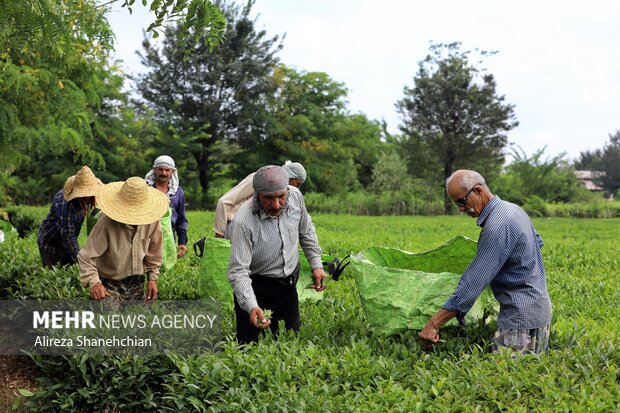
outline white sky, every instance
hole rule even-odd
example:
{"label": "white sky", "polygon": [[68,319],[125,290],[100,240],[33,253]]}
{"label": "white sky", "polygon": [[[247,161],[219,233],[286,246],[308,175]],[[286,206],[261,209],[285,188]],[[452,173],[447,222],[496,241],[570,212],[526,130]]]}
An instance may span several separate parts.
{"label": "white sky", "polygon": [[[386,120],[390,132],[397,133],[400,120],[394,104],[403,97],[403,86],[411,86],[419,63],[428,53],[429,42],[444,43],[461,41],[463,50],[479,49],[499,52],[481,65],[496,77],[498,94],[505,95],[505,102],[513,104],[520,125],[509,133],[510,142],[521,147],[528,157],[546,145],[545,158],[566,152],[566,159],[576,159],[581,151],[603,148],[610,134],[620,129],[620,0],[592,0],[588,2],[570,2],[555,0],[525,0],[510,2],[498,0],[385,0],[381,1],[355,0],[257,0],[253,8],[259,28],[264,28],[270,36],[286,34],[283,50],[278,54],[282,62],[299,70],[326,72],[332,79],[344,83],[349,90],[349,109],[351,113],[364,112],[370,119]],[[134,51],[141,49],[142,31],[153,19],[143,6],[135,6],[133,15],[117,6],[108,16],[117,38],[117,57],[123,60],[125,69],[130,75],[144,71]]]}

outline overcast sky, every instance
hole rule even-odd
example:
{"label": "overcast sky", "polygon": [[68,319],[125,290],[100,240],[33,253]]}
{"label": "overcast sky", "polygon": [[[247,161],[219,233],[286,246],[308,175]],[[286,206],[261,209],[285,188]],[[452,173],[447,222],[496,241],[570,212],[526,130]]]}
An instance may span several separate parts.
{"label": "overcast sky", "polygon": [[[592,0],[588,2],[525,0],[510,2],[494,0],[379,1],[357,0],[257,0],[253,8],[258,28],[263,28],[271,35],[286,35],[283,49],[279,55],[282,62],[299,70],[326,72],[332,79],[344,83],[349,90],[349,109],[351,113],[364,112],[370,119],[386,120],[390,132],[397,133],[401,120],[394,105],[403,95],[403,86],[411,86],[419,63],[428,53],[429,42],[441,43],[462,42],[462,50],[478,49],[499,52],[481,65],[496,77],[498,93],[505,96],[507,103],[515,104],[515,112],[520,125],[509,133],[509,141],[523,149],[528,157],[546,145],[545,157],[551,157],[566,152],[566,159],[576,159],[581,151],[603,148],[610,134],[620,129],[620,0]],[[125,70],[132,75],[144,70],[134,52],[141,48],[142,30],[153,20],[144,7],[136,6],[132,16],[124,9],[116,8],[107,15],[117,38],[117,57],[123,60]]]}

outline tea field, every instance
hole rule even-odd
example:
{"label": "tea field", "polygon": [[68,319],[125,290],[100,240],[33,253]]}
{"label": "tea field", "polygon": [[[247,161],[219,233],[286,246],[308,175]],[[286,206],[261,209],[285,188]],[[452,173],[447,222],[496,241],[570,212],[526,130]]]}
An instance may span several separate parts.
{"label": "tea field", "polygon": [[[330,283],[321,302],[301,304],[301,332],[281,334],[277,340],[267,334],[258,344],[242,347],[235,342],[233,315],[225,310],[221,327],[224,341],[221,352],[192,356],[120,357],[34,357],[38,372],[36,389],[18,398],[21,411],[180,412],[207,411],[222,412],[620,412],[620,219],[589,219],[547,218],[534,221],[546,244],[543,250],[554,313],[549,354],[513,358],[506,354],[491,354],[489,340],[495,325],[473,325],[443,330],[442,341],[431,351],[421,349],[415,330],[388,337],[373,333],[366,322],[354,281],[344,273],[340,281]],[[318,214],[313,217],[324,253],[341,257],[377,245],[421,253],[438,246],[458,234],[477,239],[479,231],[474,219],[464,216],[428,217],[368,217]],[[87,299],[87,292],[78,285],[77,268],[47,270],[40,267],[35,234],[0,247],[0,283],[2,299]],[[159,299],[198,299],[199,261],[188,244],[189,252],[174,269],[160,276]],[[189,212],[189,244],[206,235],[211,236],[212,212]]]}

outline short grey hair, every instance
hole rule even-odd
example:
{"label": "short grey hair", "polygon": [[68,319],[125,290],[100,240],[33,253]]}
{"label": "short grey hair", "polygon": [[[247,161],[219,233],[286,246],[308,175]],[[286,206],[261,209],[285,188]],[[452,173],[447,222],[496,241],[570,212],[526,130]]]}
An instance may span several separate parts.
{"label": "short grey hair", "polygon": [[456,170],[451,176],[446,179],[446,190],[450,182],[454,180],[458,185],[462,189],[466,191],[470,189],[476,185],[480,185],[484,187],[488,190],[488,187],[484,178],[478,172],[471,170]]}

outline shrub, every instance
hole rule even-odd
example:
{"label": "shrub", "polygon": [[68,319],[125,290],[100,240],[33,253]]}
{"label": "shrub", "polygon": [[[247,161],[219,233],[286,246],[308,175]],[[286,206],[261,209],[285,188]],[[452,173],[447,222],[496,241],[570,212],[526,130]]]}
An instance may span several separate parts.
{"label": "shrub", "polygon": [[19,237],[23,238],[28,236],[32,232],[36,232],[38,229],[46,214],[45,210],[41,207],[19,206],[10,206],[4,209],[8,214],[10,223],[18,230]]}

